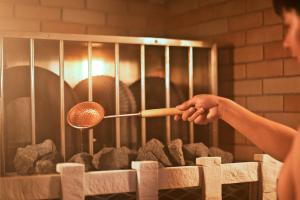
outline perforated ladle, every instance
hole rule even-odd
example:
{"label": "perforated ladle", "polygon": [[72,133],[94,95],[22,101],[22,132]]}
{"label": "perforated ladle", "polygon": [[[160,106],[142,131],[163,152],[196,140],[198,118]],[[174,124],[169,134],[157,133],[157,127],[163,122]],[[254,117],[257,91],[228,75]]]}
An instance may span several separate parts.
{"label": "perforated ladle", "polygon": [[[168,108],[150,109],[141,111],[137,113],[135,113],[115,115],[104,116],[105,111],[103,107],[98,103],[90,101],[86,101],[77,104],[71,108],[67,115],[67,121],[69,125],[80,130],[81,134],[81,142],[82,142],[82,138],[82,133],[84,129],[88,129],[93,127],[100,123],[103,119],[111,118],[130,117],[134,116],[143,117],[157,117],[174,115],[179,114],[183,114],[181,113],[183,112],[176,108]],[[81,152],[83,149],[83,143],[82,143],[81,144]]]}

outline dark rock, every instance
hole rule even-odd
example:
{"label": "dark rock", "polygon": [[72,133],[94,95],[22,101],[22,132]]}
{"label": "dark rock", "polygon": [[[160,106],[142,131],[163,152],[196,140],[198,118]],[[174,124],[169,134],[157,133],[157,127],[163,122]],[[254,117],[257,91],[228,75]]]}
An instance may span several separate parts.
{"label": "dark rock", "polygon": [[[34,145],[28,145],[24,148],[18,148],[13,162],[17,173],[21,175],[25,175],[32,174],[36,172],[36,163],[41,159],[46,160],[42,158],[48,155],[54,154],[58,153],[57,152],[55,144],[51,140],[47,139],[43,143]],[[53,162],[54,166],[57,162]],[[38,169],[39,173],[41,170]]]}
{"label": "dark rock", "polygon": [[186,160],[190,160],[195,162],[195,159],[198,157],[207,157],[208,155],[208,148],[205,144],[201,143],[193,143],[191,144],[185,144],[183,147],[183,151],[184,157]]}
{"label": "dark rock", "polygon": [[155,156],[151,151],[146,151],[146,150],[141,148],[138,152],[138,154],[136,160],[139,161],[146,161],[144,160],[151,161],[158,161],[158,160]]}
{"label": "dark rock", "polygon": [[186,166],[195,166],[196,165],[194,161],[189,160],[185,160]]}
{"label": "dark rock", "polygon": [[33,174],[35,170],[34,171],[35,166],[35,162],[37,161],[39,155],[35,148],[32,146],[29,145],[24,148],[18,148],[13,163],[14,161],[14,166],[16,170],[17,173],[21,175],[26,175]]}
{"label": "dark rock", "polygon": [[57,152],[56,147],[53,141],[49,139],[46,139],[43,143],[35,145],[37,152],[38,150],[39,157],[42,157],[53,152]]}
{"label": "dark rock", "polygon": [[104,148],[100,150],[100,151],[93,155],[93,158],[92,163],[95,169],[99,170],[100,168],[100,159],[102,155],[103,154],[104,154],[113,150],[113,147],[104,147]]}
{"label": "dark rock", "polygon": [[36,163],[35,169],[35,173],[38,174],[46,174],[55,173],[56,164],[55,164],[50,160],[38,160]]}
{"label": "dark rock", "polygon": [[93,170],[93,167],[92,162],[93,156],[92,156],[89,154],[85,152],[81,152],[83,153],[78,153],[72,156],[69,160],[69,162],[71,162],[80,163],[85,165],[85,171],[89,171]]}
{"label": "dark rock", "polygon": [[185,165],[185,162],[182,149],[183,143],[181,139],[176,139],[172,141],[168,144],[168,149],[171,157],[172,157],[176,164],[181,166]]}
{"label": "dark rock", "polygon": [[233,155],[229,152],[224,151],[221,149],[217,147],[210,147],[209,150],[209,156],[214,157],[221,157],[221,163],[229,163],[233,162]]}
{"label": "dark rock", "polygon": [[128,169],[129,169],[132,161],[136,159],[136,152],[131,150],[126,147],[117,148],[113,148],[109,147],[111,148],[104,148],[93,156],[93,164],[96,169],[105,170]]}
{"label": "dark rock", "polygon": [[63,161],[62,157],[61,157],[60,153],[56,152],[54,152],[49,154],[48,154],[44,156],[39,160],[36,162],[35,169],[35,173],[38,174],[44,174],[55,173],[56,171],[56,164]]}
{"label": "dark rock", "polygon": [[[169,167],[167,166],[172,166],[172,164],[165,152],[164,147],[164,146],[160,141],[156,139],[152,139],[144,146],[139,149],[137,158],[139,158],[139,160],[149,160],[145,158],[145,155],[147,155],[147,157],[151,157],[151,161],[155,159],[151,156],[154,155],[156,160],[158,161],[164,166]],[[151,154],[147,153],[149,152],[153,153]]]}

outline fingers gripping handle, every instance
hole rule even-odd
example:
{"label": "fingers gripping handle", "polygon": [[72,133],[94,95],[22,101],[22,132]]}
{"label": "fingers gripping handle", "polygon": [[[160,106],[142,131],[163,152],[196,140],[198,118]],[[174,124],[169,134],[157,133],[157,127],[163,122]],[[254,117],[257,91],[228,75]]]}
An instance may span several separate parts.
{"label": "fingers gripping handle", "polygon": [[184,112],[176,108],[161,108],[159,109],[152,109],[146,110],[139,112],[141,113],[141,117],[154,117],[167,116],[181,114]]}

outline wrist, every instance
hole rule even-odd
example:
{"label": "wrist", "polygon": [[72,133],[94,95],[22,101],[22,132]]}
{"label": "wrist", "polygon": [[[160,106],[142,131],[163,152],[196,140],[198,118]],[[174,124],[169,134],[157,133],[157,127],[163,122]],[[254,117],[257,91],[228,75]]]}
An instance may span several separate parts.
{"label": "wrist", "polygon": [[224,116],[225,107],[226,101],[229,100],[223,97],[218,97],[217,101],[218,111],[218,115],[221,120],[222,118],[223,120]]}

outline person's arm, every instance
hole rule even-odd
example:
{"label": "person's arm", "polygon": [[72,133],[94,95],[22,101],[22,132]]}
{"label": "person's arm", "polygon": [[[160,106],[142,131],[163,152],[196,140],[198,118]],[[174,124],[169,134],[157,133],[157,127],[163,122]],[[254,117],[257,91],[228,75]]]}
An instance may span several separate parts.
{"label": "person's arm", "polygon": [[225,121],[247,137],[248,139],[265,152],[277,159],[283,161],[286,157],[292,145],[294,137],[297,133],[297,131],[291,128],[267,119],[253,113],[239,105],[230,100],[224,98],[220,98],[218,104],[221,109],[221,119]]}
{"label": "person's arm", "polygon": [[291,151],[292,165],[292,177],[290,178],[294,179],[292,181],[295,188],[294,187],[295,196],[297,200],[300,200],[300,170],[299,172],[300,166],[300,134],[298,131],[298,136],[296,136],[295,141],[293,145],[293,147]]}
{"label": "person's arm", "polygon": [[[294,137],[297,131],[291,128],[267,119],[253,113],[232,101],[228,99],[212,95],[198,95],[176,107],[179,109],[184,111],[181,117],[185,120],[193,121],[198,124],[205,124],[219,117],[240,132],[261,149],[275,158],[279,160],[283,161],[291,148]],[[180,118],[177,115],[175,119]]]}

